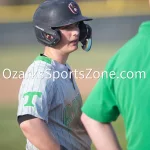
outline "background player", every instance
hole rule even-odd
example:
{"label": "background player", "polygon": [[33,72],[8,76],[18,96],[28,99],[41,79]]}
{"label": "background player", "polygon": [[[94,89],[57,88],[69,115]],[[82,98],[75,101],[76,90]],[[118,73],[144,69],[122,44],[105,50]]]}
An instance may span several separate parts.
{"label": "background player", "polygon": [[[18,113],[17,114],[20,127],[24,134],[27,139],[26,150],[58,150],[62,149],[75,150],[90,150],[91,141],[87,133],[80,120],[81,112],[82,101],[80,92],[72,75],[71,79],[69,75],[71,70],[69,66],[66,62],[68,57],[70,53],[78,49],[78,44],[79,40],[82,44],[82,48],[86,51],[89,51],[91,47],[91,37],[92,31],[89,25],[86,24],[82,21],[87,21],[92,19],[82,16],[80,9],[76,2],[71,0],[52,0],[50,1],[46,1],[39,6],[34,15],[33,20],[36,36],[39,42],[45,45],[45,49],[44,53],[39,55],[35,60],[28,68],[26,72],[26,77],[23,81],[20,88],[19,97]],[[62,75],[64,72],[68,74],[67,78]],[[56,75],[61,77],[56,79]],[[33,73],[32,75],[29,73]],[[55,73],[55,77],[53,76]]]}

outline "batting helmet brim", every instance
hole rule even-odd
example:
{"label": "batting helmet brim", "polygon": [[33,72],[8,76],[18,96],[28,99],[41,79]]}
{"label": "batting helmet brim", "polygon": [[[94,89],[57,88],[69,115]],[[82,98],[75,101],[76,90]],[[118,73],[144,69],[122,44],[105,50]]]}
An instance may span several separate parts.
{"label": "batting helmet brim", "polygon": [[60,27],[70,25],[78,22],[85,21],[90,21],[94,19],[90,18],[84,16],[78,15],[80,16],[77,16],[68,20],[62,20],[64,21],[60,22],[58,26],[55,25],[51,27]]}

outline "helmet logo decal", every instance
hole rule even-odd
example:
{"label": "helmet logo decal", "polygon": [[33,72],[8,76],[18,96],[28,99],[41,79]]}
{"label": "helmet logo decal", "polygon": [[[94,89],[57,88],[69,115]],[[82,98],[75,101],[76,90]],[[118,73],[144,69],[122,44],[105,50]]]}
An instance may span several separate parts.
{"label": "helmet logo decal", "polygon": [[78,8],[77,4],[73,2],[71,2],[71,4],[70,2],[68,6],[70,10],[73,14],[78,14],[79,11]]}

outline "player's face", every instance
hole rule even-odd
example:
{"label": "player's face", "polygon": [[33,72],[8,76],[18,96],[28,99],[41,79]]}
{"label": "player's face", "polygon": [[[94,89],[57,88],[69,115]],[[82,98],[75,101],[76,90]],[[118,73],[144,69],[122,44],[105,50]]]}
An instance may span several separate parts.
{"label": "player's face", "polygon": [[60,48],[63,52],[68,53],[70,53],[78,49],[79,36],[80,32],[79,30],[78,23],[77,23],[63,27],[60,28],[61,34],[61,40],[59,44],[61,46]]}

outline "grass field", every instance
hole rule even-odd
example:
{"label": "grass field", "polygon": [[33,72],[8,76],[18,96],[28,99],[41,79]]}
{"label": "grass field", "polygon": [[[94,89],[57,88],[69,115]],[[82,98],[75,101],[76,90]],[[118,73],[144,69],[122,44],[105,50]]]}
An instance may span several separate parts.
{"label": "grass field", "polygon": [[[15,102],[13,105],[8,103],[6,105],[3,99],[3,104],[0,103],[0,117],[1,121],[0,122],[0,150],[23,150],[25,146],[25,139],[21,132],[17,123],[16,118],[17,105]],[[90,68],[96,69],[103,70],[105,65],[108,60],[118,49],[121,45],[119,44],[115,44],[111,45],[97,45],[92,48],[92,51],[88,53],[80,50],[72,54],[69,58],[68,63],[72,65],[70,67],[79,69]],[[40,47],[34,47],[36,46],[31,47],[27,47],[23,46],[25,47],[6,47],[0,48],[0,57],[1,55],[0,64],[0,72],[2,77],[3,70],[6,68],[17,71],[25,71],[27,67],[41,51],[43,49]],[[113,125],[115,129],[122,147],[123,149],[124,150],[126,149],[126,144],[124,130],[123,121],[121,117],[119,117],[119,118]],[[9,91],[6,91],[6,94],[9,94]],[[91,150],[95,150],[94,146]],[[87,96],[86,94],[85,97]]]}

